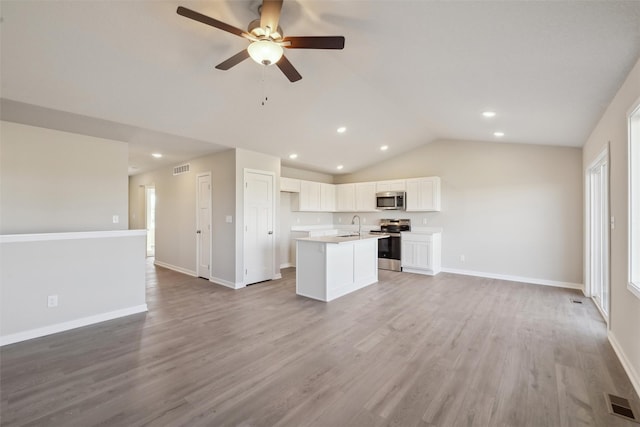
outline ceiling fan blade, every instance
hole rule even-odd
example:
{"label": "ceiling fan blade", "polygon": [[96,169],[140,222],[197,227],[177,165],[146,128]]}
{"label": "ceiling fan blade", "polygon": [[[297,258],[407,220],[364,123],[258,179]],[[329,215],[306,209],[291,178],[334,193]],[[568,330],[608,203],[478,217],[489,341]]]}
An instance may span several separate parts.
{"label": "ceiling fan blade", "polygon": [[300,37],[285,37],[282,41],[291,43],[288,45],[284,44],[284,47],[289,48],[324,49],[343,49],[345,44],[345,38],[342,36],[304,36]]}
{"label": "ceiling fan blade", "polygon": [[276,32],[278,28],[278,24],[282,8],[283,0],[263,0],[261,9],[261,13],[260,26],[264,29],[268,26],[271,30],[271,32]]}
{"label": "ceiling fan blade", "polygon": [[187,8],[180,6],[176,9],[178,14],[183,16],[197,21],[214,27],[233,34],[237,35],[241,37],[247,38],[247,33],[240,29],[197,12]]}
{"label": "ceiling fan blade", "polygon": [[295,82],[303,78],[294,67],[284,55],[283,55],[279,61],[276,64],[279,68],[291,82]]}
{"label": "ceiling fan blade", "polygon": [[248,58],[249,58],[249,54],[246,48],[235,55],[231,57],[225,61],[219,64],[214,68],[222,70],[227,70],[238,64]]}

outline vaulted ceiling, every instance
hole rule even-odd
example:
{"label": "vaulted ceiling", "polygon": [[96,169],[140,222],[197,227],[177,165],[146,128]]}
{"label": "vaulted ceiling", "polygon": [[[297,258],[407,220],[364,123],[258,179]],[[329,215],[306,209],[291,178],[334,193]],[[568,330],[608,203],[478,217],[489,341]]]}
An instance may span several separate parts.
{"label": "vaulted ceiling", "polygon": [[[291,84],[274,65],[266,68],[248,60],[225,72],[213,67],[247,46],[246,40],[175,14],[179,4],[243,29],[258,16],[259,1],[9,1],[1,0],[1,118],[7,120],[121,140],[130,143],[130,164],[134,173],[235,146],[280,157],[286,165],[334,174],[351,172],[440,138],[581,147],[640,54],[640,1],[547,2],[485,1],[325,1],[285,0],[280,23],[285,35],[344,35],[346,40],[345,50],[288,50],[284,52],[304,78]],[[488,109],[497,113],[490,120],[480,114]],[[153,160],[149,154],[159,151],[166,157]],[[497,130],[505,133],[499,140],[492,134]],[[348,129],[342,134],[335,132],[340,125]]]}

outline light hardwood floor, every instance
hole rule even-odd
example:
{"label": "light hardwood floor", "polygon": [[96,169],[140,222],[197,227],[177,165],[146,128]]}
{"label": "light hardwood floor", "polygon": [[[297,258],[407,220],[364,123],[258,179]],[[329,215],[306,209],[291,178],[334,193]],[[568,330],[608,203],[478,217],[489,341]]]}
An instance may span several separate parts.
{"label": "light hardwood floor", "polygon": [[[577,291],[441,273],[436,277],[381,271],[379,283],[326,304],[295,296],[295,270],[286,269],[281,280],[262,283],[237,291],[148,264],[148,312],[1,348],[1,422],[3,426],[336,426],[639,426],[606,413],[604,391],[631,398],[637,412],[638,399],[606,338],[606,328],[594,305]],[[584,305],[572,304],[569,297],[582,297]]]}

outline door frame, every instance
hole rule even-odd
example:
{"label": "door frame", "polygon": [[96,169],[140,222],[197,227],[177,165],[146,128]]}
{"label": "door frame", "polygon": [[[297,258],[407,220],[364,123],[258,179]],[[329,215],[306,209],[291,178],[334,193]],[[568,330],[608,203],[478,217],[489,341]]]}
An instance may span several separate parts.
{"label": "door frame", "polygon": [[[153,189],[155,199],[155,184],[148,184],[143,186],[144,188],[144,225],[147,235],[145,242],[145,251],[146,257],[155,257],[155,225],[154,227],[153,236],[154,242],[154,246],[153,255],[149,255],[148,249],[149,231],[148,216],[149,218],[149,202],[148,204],[149,198],[149,190]],[[154,207],[154,223],[155,221],[155,205]]]}
{"label": "door frame", "polygon": [[592,258],[594,251],[594,231],[595,225],[591,214],[595,188],[592,183],[592,171],[603,163],[607,164],[606,172],[603,176],[605,181],[604,186],[605,191],[604,198],[607,199],[603,202],[605,222],[603,220],[604,230],[604,236],[601,249],[603,253],[604,269],[603,277],[606,283],[602,284],[608,288],[608,307],[606,307],[607,313],[603,313],[598,304],[595,304],[609,327],[609,323],[611,303],[610,253],[610,176],[609,178],[610,170],[608,166],[610,162],[609,147],[609,141],[602,150],[589,165],[585,171],[585,272],[585,288],[584,293],[586,297],[594,298],[594,291],[592,269],[593,271]]}
{"label": "door frame", "polygon": [[[208,176],[210,185],[209,192],[209,224],[212,225],[212,185],[211,172],[210,171],[196,174],[196,180],[195,184],[196,190],[196,207],[195,211],[196,221],[196,233],[199,226],[199,211],[200,207],[199,186],[199,181],[200,177]],[[197,277],[205,277],[200,274],[200,265],[201,239],[196,234],[196,273]],[[211,273],[213,265],[212,262],[212,245],[213,241],[212,236],[212,227],[208,230],[209,236],[209,273],[206,279],[210,279],[212,275]]]}
{"label": "door frame", "polygon": [[276,195],[280,193],[276,189],[277,181],[275,172],[248,168],[244,168],[243,175],[243,196],[242,227],[242,270],[242,282],[243,286],[246,286],[245,265],[247,245],[246,238],[245,210],[247,193],[245,190],[247,185],[247,174],[249,173],[267,175],[272,177],[272,201],[271,205],[272,212],[271,225],[273,232],[273,237],[271,247],[271,260],[270,264],[271,280],[277,279],[275,264],[276,260],[276,242],[278,230],[276,227],[277,219],[276,202],[277,204]]}

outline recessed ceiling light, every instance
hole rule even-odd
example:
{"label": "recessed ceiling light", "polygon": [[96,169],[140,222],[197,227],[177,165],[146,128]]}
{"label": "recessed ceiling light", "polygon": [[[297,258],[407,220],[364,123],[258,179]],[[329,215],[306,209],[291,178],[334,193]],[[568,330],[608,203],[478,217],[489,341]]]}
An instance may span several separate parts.
{"label": "recessed ceiling light", "polygon": [[491,118],[496,116],[496,113],[492,111],[486,111],[482,113],[483,116],[487,118]]}
{"label": "recessed ceiling light", "polygon": [[343,127],[339,127],[337,130],[338,133],[344,133],[346,131],[346,127],[342,126]]}
{"label": "recessed ceiling light", "polygon": [[386,151],[388,148],[388,146],[386,145],[384,145],[380,147],[381,152],[382,151]]}
{"label": "recessed ceiling light", "polygon": [[344,166],[342,165],[338,165],[337,168],[338,170],[342,170]]}
{"label": "recessed ceiling light", "polygon": [[289,157],[291,159],[295,159],[299,156],[297,154],[293,153],[294,154],[290,154]]}
{"label": "recessed ceiling light", "polygon": [[151,155],[155,158],[160,158],[164,156],[160,153],[154,153]]}
{"label": "recessed ceiling light", "polygon": [[493,135],[497,137],[502,137],[504,136],[504,132],[497,131],[496,133],[495,131]]}

